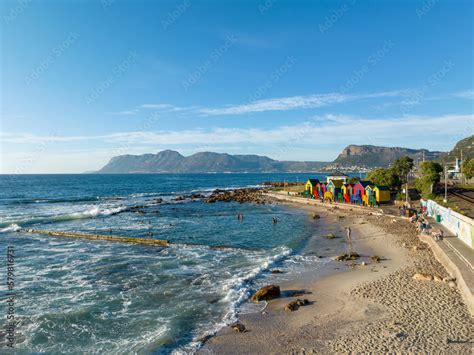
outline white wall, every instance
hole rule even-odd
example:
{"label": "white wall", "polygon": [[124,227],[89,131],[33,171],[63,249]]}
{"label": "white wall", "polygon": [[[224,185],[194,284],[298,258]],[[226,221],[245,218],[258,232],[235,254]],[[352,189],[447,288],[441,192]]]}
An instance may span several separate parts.
{"label": "white wall", "polygon": [[428,215],[434,217],[439,214],[441,217],[441,224],[447,228],[465,243],[472,248],[474,248],[474,220],[468,217],[462,215],[449,209],[439,205],[435,202],[431,200],[427,200],[427,209]]}

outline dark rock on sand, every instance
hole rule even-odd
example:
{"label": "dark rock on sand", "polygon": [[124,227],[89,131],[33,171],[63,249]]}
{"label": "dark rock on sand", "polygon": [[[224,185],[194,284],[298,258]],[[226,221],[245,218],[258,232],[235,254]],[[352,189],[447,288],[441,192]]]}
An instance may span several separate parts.
{"label": "dark rock on sand", "polygon": [[272,284],[273,285],[268,285],[259,289],[255,294],[251,297],[252,301],[257,303],[261,300],[270,300],[279,297],[281,293],[280,292],[280,287]]}
{"label": "dark rock on sand", "polygon": [[285,310],[288,311],[293,311],[298,310],[300,306],[304,306],[309,304],[309,302],[307,299],[301,300],[302,299],[297,299],[292,301],[285,306]]}
{"label": "dark rock on sand", "polygon": [[380,263],[381,259],[379,256],[375,255],[371,257],[371,260],[377,263]]}
{"label": "dark rock on sand", "polygon": [[361,256],[357,253],[353,252],[349,254],[344,254],[340,255],[335,258],[336,261],[340,261],[355,260],[359,258]]}
{"label": "dark rock on sand", "polygon": [[230,327],[237,332],[242,333],[246,331],[246,326],[239,322],[237,322],[232,324],[231,323]]}

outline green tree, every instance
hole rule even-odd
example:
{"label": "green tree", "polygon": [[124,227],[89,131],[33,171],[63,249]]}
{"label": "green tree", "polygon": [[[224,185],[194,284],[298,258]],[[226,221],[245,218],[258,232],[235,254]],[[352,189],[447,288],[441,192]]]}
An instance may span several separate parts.
{"label": "green tree", "polygon": [[400,183],[406,183],[407,181],[407,176],[409,172],[413,169],[414,165],[413,159],[407,156],[404,156],[394,161],[392,168],[394,172],[398,177]]}
{"label": "green tree", "polygon": [[366,177],[366,179],[372,182],[377,185],[384,185],[393,188],[399,185],[399,180],[398,176],[392,168],[387,169],[379,168],[369,172]]}
{"label": "green tree", "polygon": [[473,158],[466,160],[462,165],[462,171],[466,179],[472,179],[470,178],[474,177],[474,158]]}
{"label": "green tree", "polygon": [[349,184],[355,185],[360,179],[359,177],[353,176],[355,177],[350,177],[347,181],[348,185]]}
{"label": "green tree", "polygon": [[421,170],[421,177],[416,180],[415,185],[416,189],[421,192],[426,194],[427,193],[433,193],[433,186],[440,181],[440,174],[443,170],[443,167],[438,163],[430,161],[426,161],[420,164]]}

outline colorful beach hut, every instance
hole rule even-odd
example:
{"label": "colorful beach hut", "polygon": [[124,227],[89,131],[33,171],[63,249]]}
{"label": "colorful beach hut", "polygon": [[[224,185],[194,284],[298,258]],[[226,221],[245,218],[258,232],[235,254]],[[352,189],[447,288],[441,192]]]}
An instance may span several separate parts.
{"label": "colorful beach hut", "polygon": [[375,194],[375,196],[377,203],[389,202],[391,198],[390,194],[390,190],[388,186],[376,185],[373,190]]}
{"label": "colorful beach hut", "polygon": [[363,200],[363,198],[366,194],[366,187],[372,184],[370,181],[366,181],[360,180],[362,181],[359,181],[354,185],[352,190],[353,192],[352,202],[355,203],[362,204]]}
{"label": "colorful beach hut", "polygon": [[326,188],[326,184],[323,182],[318,182],[320,183],[316,184],[316,188],[318,196],[316,197],[324,197],[324,195],[327,189]]}
{"label": "colorful beach hut", "polygon": [[318,182],[319,184],[319,180],[317,179],[308,179],[308,180],[305,185],[305,189],[308,193],[309,195],[313,196],[314,190],[315,187]]}
{"label": "colorful beach hut", "polygon": [[365,187],[366,195],[365,197],[364,195],[363,201],[365,205],[368,205],[373,206],[377,204],[377,202],[374,189],[375,187],[375,185],[369,185]]}
{"label": "colorful beach hut", "polygon": [[351,198],[352,194],[353,186],[352,184],[344,184],[341,189],[342,191],[343,197],[345,202],[349,203],[351,202]]}
{"label": "colorful beach hut", "polygon": [[343,180],[332,180],[328,183],[327,187],[327,191],[331,192],[334,201],[336,199],[338,200],[342,200],[342,198],[341,189],[344,183]]}

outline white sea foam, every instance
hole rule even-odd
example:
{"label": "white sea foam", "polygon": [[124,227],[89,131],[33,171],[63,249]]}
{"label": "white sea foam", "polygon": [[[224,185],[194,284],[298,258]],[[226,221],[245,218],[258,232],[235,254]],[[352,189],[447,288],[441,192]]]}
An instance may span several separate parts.
{"label": "white sea foam", "polygon": [[202,333],[197,334],[191,342],[185,346],[176,349],[171,353],[177,355],[195,353],[202,345],[201,339],[215,334],[230,323],[237,321],[237,315],[239,306],[250,297],[250,288],[249,281],[253,280],[259,276],[265,270],[292,253],[292,249],[285,247],[279,247],[276,255],[264,257],[261,263],[258,263],[258,266],[245,273],[232,277],[220,287],[226,291],[226,296],[221,300],[228,303],[227,312],[223,317],[220,322],[208,325],[207,330]]}
{"label": "white sea foam", "polygon": [[0,229],[0,233],[15,232],[21,229],[22,228],[18,225],[14,223],[4,228]]}

